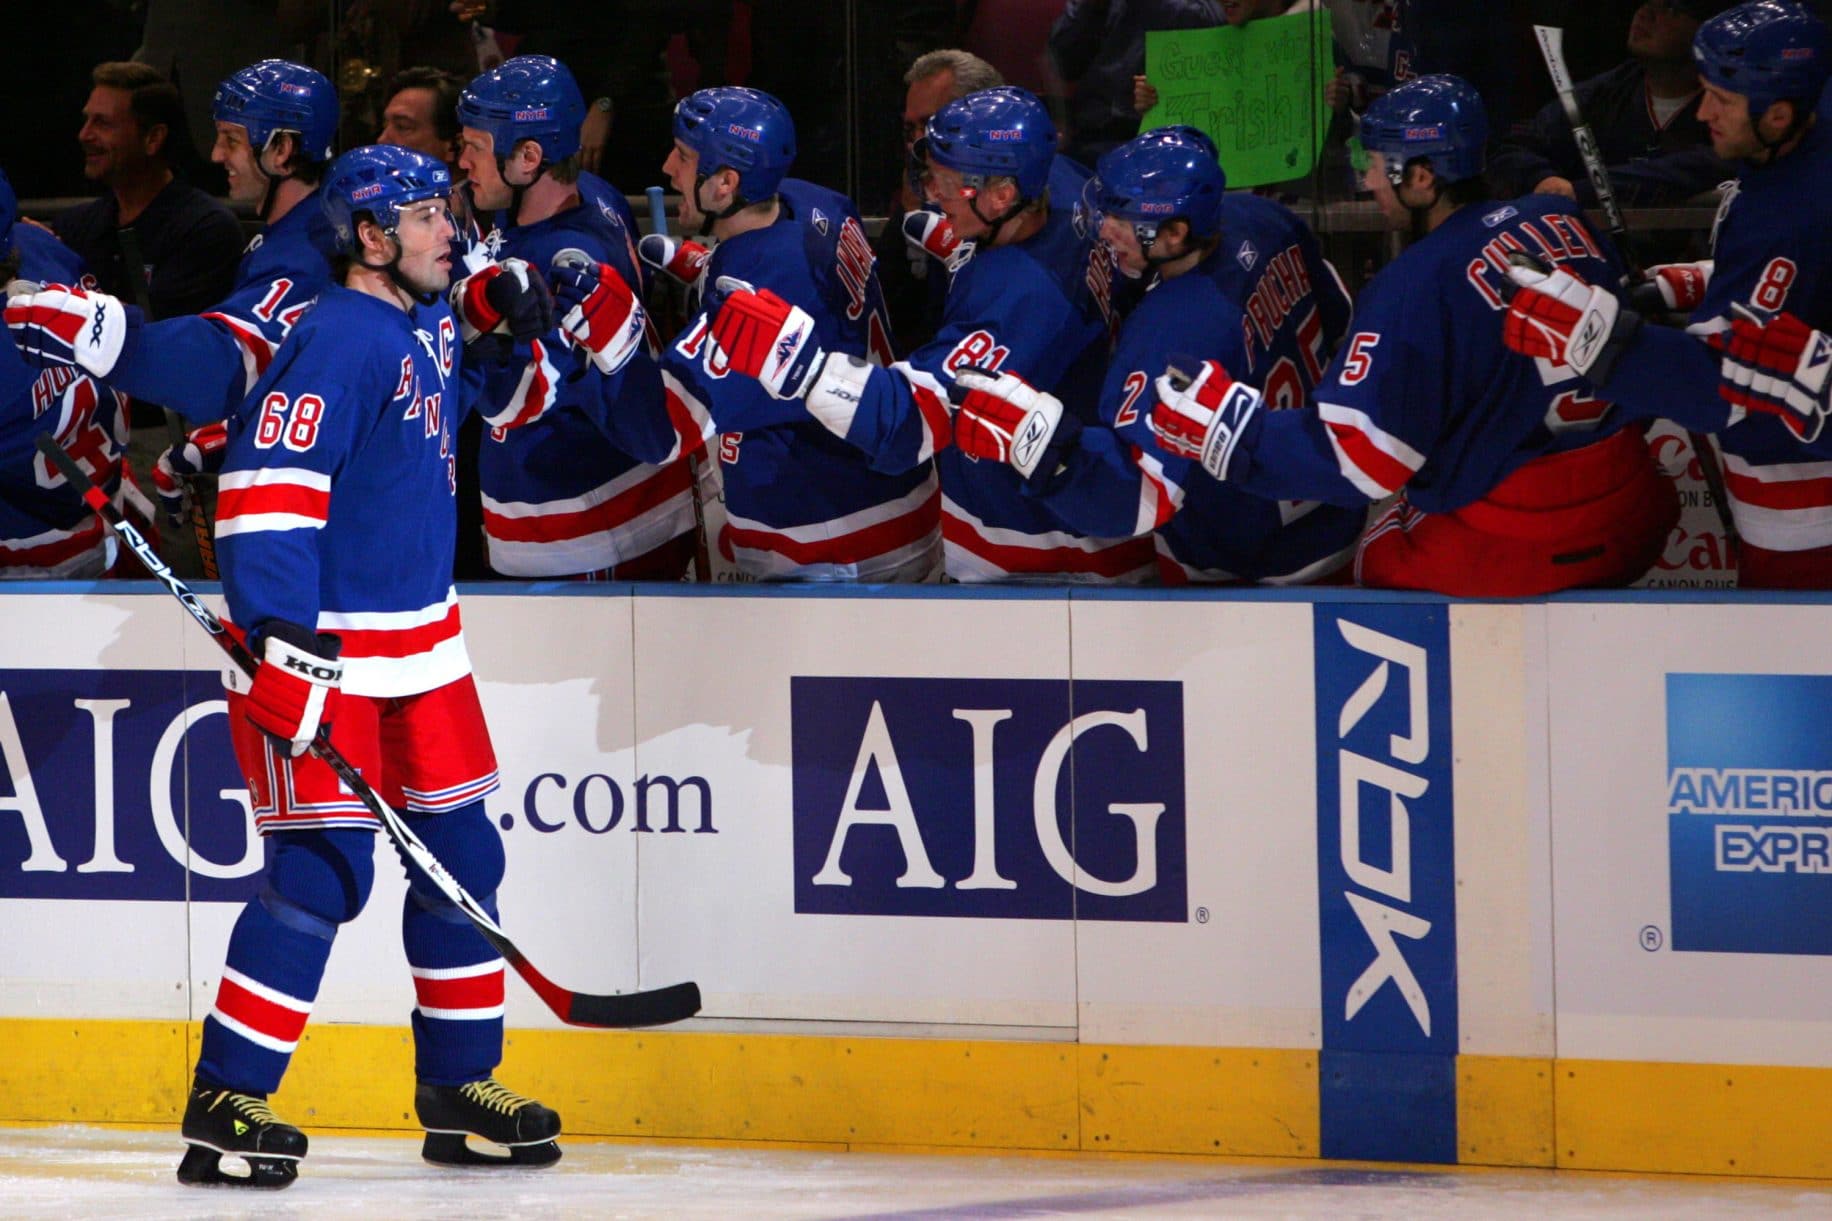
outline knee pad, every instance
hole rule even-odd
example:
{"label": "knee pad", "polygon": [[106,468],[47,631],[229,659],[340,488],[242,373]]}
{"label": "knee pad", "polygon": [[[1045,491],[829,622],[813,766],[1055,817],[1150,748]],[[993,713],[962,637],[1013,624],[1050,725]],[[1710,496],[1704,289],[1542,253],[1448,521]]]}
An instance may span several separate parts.
{"label": "knee pad", "polygon": [[366,830],[339,829],[283,832],[274,835],[272,856],[268,869],[268,887],[259,898],[263,906],[281,923],[329,941],[335,935],[336,927],[353,919],[366,905],[374,880],[374,833]]}
{"label": "knee pad", "polygon": [[[484,802],[476,801],[447,812],[426,817],[415,817],[409,825],[432,853],[468,893],[494,916],[495,893],[505,873],[505,854],[498,831],[484,809]],[[413,901],[430,912],[460,924],[467,920],[424,875],[404,857]]]}

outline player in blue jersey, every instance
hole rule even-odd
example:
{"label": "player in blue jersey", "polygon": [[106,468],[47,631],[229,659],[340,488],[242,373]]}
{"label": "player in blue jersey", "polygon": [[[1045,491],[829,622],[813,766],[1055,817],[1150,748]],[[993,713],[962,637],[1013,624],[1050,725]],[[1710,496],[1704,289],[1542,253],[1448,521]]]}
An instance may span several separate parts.
{"label": "player in blue jersey", "polygon": [[753,89],[722,87],[698,91],[675,107],[674,144],[663,170],[679,195],[682,230],[717,238],[702,280],[714,286],[665,357],[665,380],[675,411],[695,421],[695,435],[717,443],[727,520],[716,543],[743,575],[760,580],[922,581],[938,571],[941,547],[938,490],[931,463],[922,460],[899,472],[874,471],[868,458],[810,417],[799,402],[776,399],[751,377],[734,377],[708,354],[711,321],[729,290],[766,291],[813,319],[812,343],[877,366],[890,363],[889,326],[869,242],[852,201],[832,191],[786,176],[795,156],[794,120],[778,99]]}
{"label": "player in blue jersey", "polygon": [[[40,369],[8,342],[0,345],[0,400],[5,412],[0,428],[0,578],[72,578],[101,576],[112,567],[115,546],[98,518],[86,512],[80,497],[35,449],[35,436],[48,430],[116,504],[137,518],[150,522],[150,506],[123,474],[128,422],[123,403],[113,391],[76,369],[63,366]],[[32,224],[16,225],[17,199],[4,173],[0,171],[0,283],[10,292],[28,292],[43,282],[79,283],[85,273],[80,258],[48,231]]]}
{"label": "player in blue jersey", "polygon": [[[178,1173],[183,1182],[283,1187],[293,1180],[307,1140],[268,1107],[305,1026],[338,929],[365,906],[373,878],[375,821],[307,747],[321,727],[467,890],[492,912],[505,854],[482,799],[497,787],[497,767],[472,677],[451,580],[455,482],[453,436],[461,406],[459,328],[444,298],[451,270],[450,174],[441,162],[404,148],[376,146],[346,152],[328,170],[322,202],[348,266],[270,360],[230,438],[222,471],[218,532],[228,621],[261,663],[247,686],[238,673],[227,710],[237,757],[248,779],[257,829],[269,838],[264,889],[238,917],[203,1038],[182,1134],[190,1145]],[[504,961],[412,865],[401,933],[414,985],[415,1100],[429,1161],[477,1165],[465,1132],[510,1147],[509,1162],[538,1166],[558,1159],[559,1116],[493,1081],[502,1048]],[[252,1175],[229,1180],[218,1167],[223,1153],[244,1157]]]}
{"label": "player in blue jersey", "polygon": [[[1366,516],[1364,507],[1267,500],[1204,477],[1190,461],[1159,450],[1149,429],[1156,373],[1186,352],[1209,354],[1276,407],[1301,408],[1344,332],[1350,310],[1348,295],[1302,222],[1279,204],[1254,195],[1225,195],[1225,177],[1207,137],[1192,128],[1163,128],[1138,137],[1103,156],[1086,203],[1123,275],[1148,285],[1143,301],[1127,315],[1100,394],[1100,428],[1080,428],[1045,396],[1007,375],[983,379],[963,369],[956,380],[972,387],[961,401],[955,444],[971,455],[1035,467],[1035,455],[1048,453],[1044,468],[1031,471],[1028,487],[1073,525],[1094,534],[1157,531],[1159,576],[1166,583],[1253,581],[1293,583],[1323,579],[1347,567]],[[1103,460],[1117,443],[1127,461],[1121,466]]]}
{"label": "player in blue jersey", "polygon": [[[657,361],[640,302],[648,283],[636,251],[636,225],[622,193],[579,167],[579,131],[586,107],[568,68],[547,56],[521,56],[475,78],[459,96],[460,158],[488,257],[524,259],[556,286],[558,323],[538,348],[544,358],[530,381],[520,355],[488,363],[486,396],[494,406],[538,409],[543,396],[554,409],[530,427],[494,429],[483,437],[478,468],[488,565],[503,576],[680,579],[693,555],[695,518],[690,467],[673,459],[680,447],[665,404]],[[473,292],[456,301],[468,331],[489,329],[496,313]]]}
{"label": "player in blue jersey", "polygon": [[1348,337],[1313,394],[1316,411],[1266,411],[1263,395],[1214,360],[1158,376],[1153,425],[1163,449],[1196,461],[1215,479],[1272,499],[1313,499],[1356,507],[1400,493],[1400,500],[1369,529],[1357,556],[1357,577],[1363,584],[1471,595],[1527,596],[1571,587],[1627,583],[1659,557],[1679,509],[1671,483],[1659,474],[1642,435],[1567,366],[1522,360],[1501,342],[1511,253],[1525,252],[1596,282],[1616,283],[1622,270],[1569,200],[1545,195],[1492,202],[1481,181],[1487,125],[1477,93],[1457,77],[1429,76],[1400,85],[1369,108],[1360,135],[1373,160],[1366,180],[1392,225],[1411,229],[1416,240],[1361,291]]}
{"label": "player in blue jersey", "polygon": [[722,368],[759,379],[772,397],[802,401],[810,416],[866,454],[879,471],[906,471],[933,457],[941,481],[945,571],[955,580],[1047,579],[1134,582],[1150,577],[1154,564],[1149,536],[1094,537],[1075,529],[1027,490],[1024,478],[1007,463],[979,462],[954,447],[953,375],[964,366],[1011,375],[1058,398],[1083,424],[1096,421],[1095,406],[1116,321],[1111,260],[1077,206],[1089,172],[1055,154],[1056,131],[1040,101],[1022,89],[1002,86],[952,101],[930,116],[923,143],[926,195],[975,253],[953,269],[942,326],[932,340],[886,369],[855,356],[822,351],[807,313],[767,292],[734,291],[721,306],[711,328]]}
{"label": "player in blue jersey", "polygon": [[[1832,43],[1825,24],[1796,3],[1762,0],[1733,8],[1700,26],[1693,43],[1704,92],[1699,109],[1718,157],[1741,164],[1739,178],[1721,205],[1712,238],[1712,262],[1686,331],[1637,324],[1622,313],[1609,317],[1610,343],[1571,354],[1603,394],[1633,413],[1670,417],[1697,431],[1717,433],[1728,499],[1739,534],[1738,577],[1742,587],[1832,588],[1832,439],[1779,398],[1737,392],[1739,375],[1732,361],[1729,399],[1718,396],[1719,348],[1730,333],[1733,309],[1790,312],[1811,328],[1832,329],[1832,230],[1822,221],[1821,204],[1832,190],[1832,133],[1820,126],[1814,107],[1832,70]],[[1588,322],[1603,329],[1604,296],[1569,277],[1519,270],[1514,277],[1525,286],[1511,304],[1522,351],[1538,357],[1567,355],[1570,335]],[[1605,349],[1615,365],[1606,378],[1586,359]],[[1743,349],[1746,360],[1762,364],[1760,342]]]}

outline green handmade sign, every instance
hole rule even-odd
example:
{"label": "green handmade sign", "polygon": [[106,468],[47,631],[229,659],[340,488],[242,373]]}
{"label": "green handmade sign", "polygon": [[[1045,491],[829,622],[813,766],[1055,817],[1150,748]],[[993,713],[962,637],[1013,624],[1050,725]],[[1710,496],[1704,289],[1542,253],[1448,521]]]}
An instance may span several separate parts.
{"label": "green handmade sign", "polygon": [[1215,141],[1230,187],[1255,186],[1298,178],[1313,172],[1332,115],[1323,101],[1323,88],[1334,74],[1330,21],[1327,9],[1315,12],[1253,21],[1242,27],[1223,26],[1196,30],[1151,31],[1146,34],[1146,77],[1158,91],[1159,103],[1142,118],[1140,131],[1182,123],[1200,128]]}

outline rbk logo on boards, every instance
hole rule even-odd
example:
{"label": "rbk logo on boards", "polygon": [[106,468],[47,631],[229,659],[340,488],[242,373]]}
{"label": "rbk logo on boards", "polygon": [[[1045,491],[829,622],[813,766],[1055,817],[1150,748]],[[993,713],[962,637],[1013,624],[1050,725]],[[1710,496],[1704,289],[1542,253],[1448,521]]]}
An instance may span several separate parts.
{"label": "rbk logo on boards", "polygon": [[1667,679],[1667,800],[1672,950],[1832,955],[1832,737],[1832,675],[1668,674]]}
{"label": "rbk logo on boards", "polygon": [[1187,919],[1182,687],[1175,682],[797,677],[791,680],[795,910],[800,913],[1183,922]]}

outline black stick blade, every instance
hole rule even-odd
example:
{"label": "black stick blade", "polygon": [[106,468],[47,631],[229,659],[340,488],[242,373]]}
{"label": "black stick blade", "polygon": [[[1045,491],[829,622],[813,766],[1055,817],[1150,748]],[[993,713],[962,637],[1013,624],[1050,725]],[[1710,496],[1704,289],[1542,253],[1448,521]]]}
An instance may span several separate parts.
{"label": "black stick blade", "polygon": [[573,1025],[613,1028],[626,1028],[662,1025],[684,1020],[698,1013],[703,1002],[697,983],[689,981],[656,989],[613,995],[572,994],[564,1020]]}

